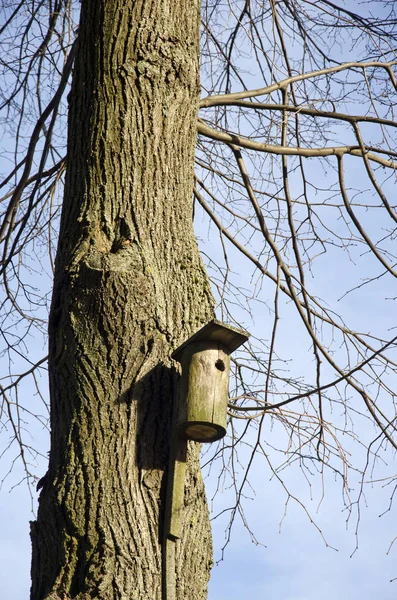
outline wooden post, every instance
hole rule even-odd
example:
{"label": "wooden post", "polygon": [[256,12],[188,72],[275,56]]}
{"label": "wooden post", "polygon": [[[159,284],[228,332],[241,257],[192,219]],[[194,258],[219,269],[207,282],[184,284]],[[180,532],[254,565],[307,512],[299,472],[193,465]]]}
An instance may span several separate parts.
{"label": "wooden post", "polygon": [[166,498],[163,547],[163,600],[176,600],[175,562],[176,542],[181,536],[183,515],[187,444],[187,439],[199,442],[213,442],[223,437],[226,432],[227,409],[230,365],[230,354],[248,339],[249,334],[245,331],[231,327],[219,321],[213,320],[202,328],[184,343],[173,353],[172,358],[180,362],[182,369],[178,393],[178,400],[174,416],[174,423],[172,436]]}

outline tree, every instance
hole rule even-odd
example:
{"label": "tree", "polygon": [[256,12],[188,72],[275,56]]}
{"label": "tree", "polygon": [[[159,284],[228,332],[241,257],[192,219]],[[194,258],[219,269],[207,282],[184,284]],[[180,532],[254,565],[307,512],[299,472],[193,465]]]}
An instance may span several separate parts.
{"label": "tree", "polygon": [[[262,455],[290,498],[295,498],[280,472],[297,461],[308,476],[313,468],[324,478],[328,470],[340,478],[346,505],[353,509],[348,480],[350,471],[358,471],[361,488],[385,447],[395,447],[395,338],[381,322],[376,332],[357,329],[335,311],[332,294],[323,302],[314,286],[325,266],[344,255],[363,267],[363,276],[345,292],[353,295],[382,280],[394,282],[395,207],[389,199],[395,176],[396,19],[393,2],[372,2],[366,15],[328,1],[206,2],[201,8],[201,102],[198,76],[199,64],[200,6],[198,2],[82,0],[78,27],[79,6],[71,0],[40,2],[24,0],[17,4],[3,2],[2,43],[11,59],[2,64],[4,122],[15,140],[10,171],[5,174],[1,234],[3,249],[2,274],[6,293],[2,306],[2,330],[9,359],[24,351],[30,331],[40,326],[44,306],[28,276],[33,252],[42,252],[43,239],[51,267],[54,237],[58,242],[49,325],[48,363],[51,403],[51,448],[48,473],[42,481],[38,520],[33,525],[32,599],[83,598],[160,598],[165,589],[178,598],[205,598],[212,557],[208,513],[200,470],[198,444],[189,444],[182,537],[170,547],[167,566],[175,579],[170,585],[162,561],[166,552],[162,549],[165,491],[171,438],[172,406],[179,375],[171,352],[218,311],[230,321],[242,317],[233,306],[262,302],[272,322],[235,363],[230,402],[230,437],[214,451],[213,463],[221,456],[223,473],[230,471],[236,498],[230,510],[230,528],[243,503],[253,461]],[[296,314],[296,328],[306,331],[314,372],[306,379],[284,371],[290,357],[279,353],[280,318],[288,311]],[[18,384],[44,366],[43,358],[17,375],[12,371],[2,388],[5,424],[11,429],[28,477],[32,474],[20,419],[29,406],[19,403]],[[212,293],[192,228],[192,188],[196,215],[201,206],[220,235],[221,253],[206,258]],[[236,249],[252,269],[251,289],[246,291],[233,276],[233,262]],[[284,457],[278,465],[263,435],[270,422],[287,432],[278,440]],[[234,458],[247,439],[252,446],[241,480],[236,476]],[[352,440],[365,447],[364,464],[350,463],[346,449]],[[368,440],[354,431],[351,422],[369,418],[375,429]],[[65,176],[61,216],[56,196]],[[68,115],[67,159],[63,151],[66,111]],[[350,61],[343,61],[348,41]],[[196,174],[193,170],[197,131]]]}

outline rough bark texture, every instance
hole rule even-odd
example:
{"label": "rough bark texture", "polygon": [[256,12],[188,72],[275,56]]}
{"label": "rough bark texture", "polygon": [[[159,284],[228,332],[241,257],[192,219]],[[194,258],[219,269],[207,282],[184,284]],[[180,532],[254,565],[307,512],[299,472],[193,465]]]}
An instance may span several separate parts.
{"label": "rough bark texture", "polygon": [[[101,599],[161,600],[161,545],[166,473],[168,464],[172,407],[178,375],[170,354],[185,339],[212,317],[212,298],[193,234],[191,204],[198,96],[199,0],[83,0],[78,46],[70,104],[67,177],[56,268],[50,326],[50,378],[52,434],[49,473],[41,495],[37,522],[32,523],[32,600]],[[177,599],[205,599],[212,553],[208,512],[199,467],[199,446],[190,445],[182,538],[177,543],[176,566]]]}

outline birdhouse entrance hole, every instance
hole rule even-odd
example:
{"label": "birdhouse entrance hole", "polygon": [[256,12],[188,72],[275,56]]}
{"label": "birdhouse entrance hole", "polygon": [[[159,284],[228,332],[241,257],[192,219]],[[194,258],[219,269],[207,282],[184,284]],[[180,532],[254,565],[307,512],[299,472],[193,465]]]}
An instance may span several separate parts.
{"label": "birdhouse entrance hole", "polygon": [[215,367],[220,371],[224,371],[226,367],[225,368],[225,363],[220,359],[218,359],[215,364]]}

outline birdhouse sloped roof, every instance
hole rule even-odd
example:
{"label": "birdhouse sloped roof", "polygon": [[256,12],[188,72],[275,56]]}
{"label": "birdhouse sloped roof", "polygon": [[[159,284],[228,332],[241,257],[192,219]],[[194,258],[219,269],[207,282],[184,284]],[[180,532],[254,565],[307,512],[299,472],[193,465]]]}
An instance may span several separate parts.
{"label": "birdhouse sloped roof", "polygon": [[217,342],[221,344],[230,353],[231,353],[248,340],[250,334],[245,330],[237,328],[214,319],[205,325],[182,344],[171,354],[172,358],[179,361],[184,349],[190,344],[198,341]]}

